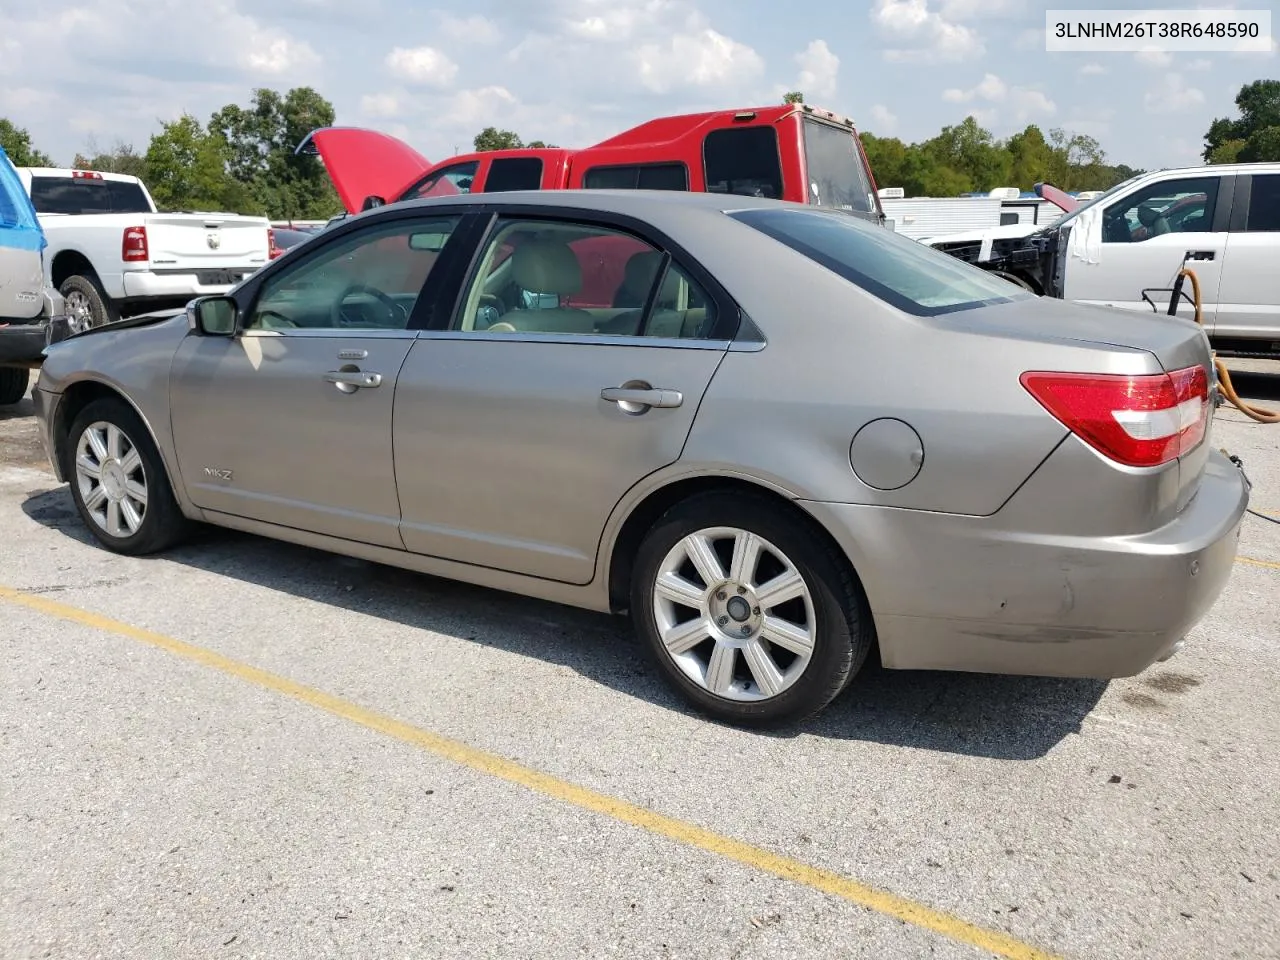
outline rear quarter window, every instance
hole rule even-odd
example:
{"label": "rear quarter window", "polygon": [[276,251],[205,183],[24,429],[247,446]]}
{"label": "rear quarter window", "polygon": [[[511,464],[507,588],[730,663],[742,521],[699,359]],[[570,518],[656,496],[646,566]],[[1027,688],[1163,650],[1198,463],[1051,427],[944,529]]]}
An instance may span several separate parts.
{"label": "rear quarter window", "polygon": [[729,213],[731,217],[754,228],[807,257],[896,308],[918,316],[933,316],[991,304],[1030,299],[1035,295],[992,274],[848,213],[803,208],[799,209],[751,209]]}
{"label": "rear quarter window", "polygon": [[707,192],[733,194],[778,199],[783,196],[783,181],[777,131],[771,126],[717,129],[707,134],[703,144],[703,160]]}

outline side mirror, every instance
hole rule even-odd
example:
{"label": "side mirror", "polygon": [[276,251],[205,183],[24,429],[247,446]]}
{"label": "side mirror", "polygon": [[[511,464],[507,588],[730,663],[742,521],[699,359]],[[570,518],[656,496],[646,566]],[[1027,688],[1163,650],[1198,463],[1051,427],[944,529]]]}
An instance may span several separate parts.
{"label": "side mirror", "polygon": [[203,336],[231,337],[236,332],[238,305],[234,298],[227,296],[210,296],[195,299],[187,307],[188,320],[191,327]]}
{"label": "side mirror", "polygon": [[370,195],[365,198],[361,207],[361,212],[385,205],[387,201],[383,197],[376,195]]}

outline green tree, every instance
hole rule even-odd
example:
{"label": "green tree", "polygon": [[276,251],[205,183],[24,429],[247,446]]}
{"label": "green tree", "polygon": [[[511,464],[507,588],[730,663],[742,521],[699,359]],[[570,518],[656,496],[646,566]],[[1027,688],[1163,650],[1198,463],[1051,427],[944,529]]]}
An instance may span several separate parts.
{"label": "green tree", "polygon": [[221,211],[260,215],[266,212],[247,186],[228,173],[231,150],[220,133],[207,131],[194,116],[185,114],[177,120],[163,124],[161,133],[153,136],[144,159],[145,170],[144,179],[159,208],[166,210],[190,210]]}
{"label": "green tree", "polygon": [[314,156],[295,154],[296,146],[314,129],[334,125],[336,115],[332,104],[311,87],[292,88],[283,96],[275,90],[260,88],[254,90],[248,107],[230,103],[213,114],[208,125],[208,132],[219,136],[227,144],[229,173],[270,217],[278,219],[324,219],[341,211],[342,206],[321,162]]}
{"label": "green tree", "polygon": [[804,103],[804,94],[800,91],[792,91],[785,93],[782,100],[783,104],[800,104]]}
{"label": "green tree", "polygon": [[493,126],[488,126],[474,137],[474,150],[478,152],[500,150],[518,149],[524,146],[518,134],[509,130],[500,130]]}
{"label": "green tree", "polygon": [[72,164],[73,169],[92,170],[130,175],[146,179],[145,158],[136,152],[133,146],[118,139],[111,150],[105,151],[99,149],[95,138],[91,136],[87,142],[88,155],[77,153]]}
{"label": "green tree", "polygon": [[0,145],[8,155],[12,163],[16,166],[49,167],[55,165],[50,156],[34,148],[28,131],[15,125],[8,118],[0,117]]}
{"label": "green tree", "polygon": [[1280,80],[1258,80],[1242,86],[1234,101],[1240,115],[1237,119],[1218,118],[1213,121],[1205,135],[1205,146],[1201,156],[1209,163],[1280,161]]}
{"label": "green tree", "polygon": [[[926,155],[934,160],[939,170],[926,172],[928,177],[953,187],[966,184],[955,192],[984,191],[1009,184],[1012,162],[1010,155],[989,131],[980,126],[973,116],[968,116],[961,124],[946,127],[935,137],[922,145]],[[938,193],[937,196],[946,196],[952,193]]]}

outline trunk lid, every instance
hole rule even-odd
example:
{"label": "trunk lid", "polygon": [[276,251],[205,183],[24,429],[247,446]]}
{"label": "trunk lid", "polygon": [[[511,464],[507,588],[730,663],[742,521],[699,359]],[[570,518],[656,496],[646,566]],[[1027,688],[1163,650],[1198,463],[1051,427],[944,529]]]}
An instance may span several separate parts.
{"label": "trunk lid", "polygon": [[269,222],[264,218],[250,218],[226,215],[198,214],[151,214],[143,218],[150,264],[158,269],[192,269],[201,270],[252,267],[267,263],[269,253]]}
{"label": "trunk lid", "polygon": [[388,203],[396,201],[408,187],[431,168],[430,162],[410,146],[392,136],[364,128],[332,127],[315,130],[306,136],[296,149],[297,154],[319,156],[346,210],[351,214],[361,211],[368,196],[378,197]]}

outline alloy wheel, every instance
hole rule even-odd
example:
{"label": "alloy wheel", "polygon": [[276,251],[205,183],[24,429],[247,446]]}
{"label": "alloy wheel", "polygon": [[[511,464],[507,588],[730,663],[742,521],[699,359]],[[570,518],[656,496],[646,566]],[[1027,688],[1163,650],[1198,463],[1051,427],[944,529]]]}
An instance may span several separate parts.
{"label": "alloy wheel", "polygon": [[115,424],[99,421],[91,424],[80,434],[75,451],[75,474],[79,493],[86,510],[95,523],[111,537],[124,538],[136,534],[145,520],[148,500],[147,478],[140,451],[128,436]]}
{"label": "alloy wheel", "polygon": [[802,676],[813,655],[816,632],[815,606],[808,584],[794,563],[772,543],[747,530],[734,527],[710,527],[693,532],[676,543],[663,558],[652,586],[653,613],[664,651],[689,679],[716,697],[745,702],[768,700],[786,691]]}

